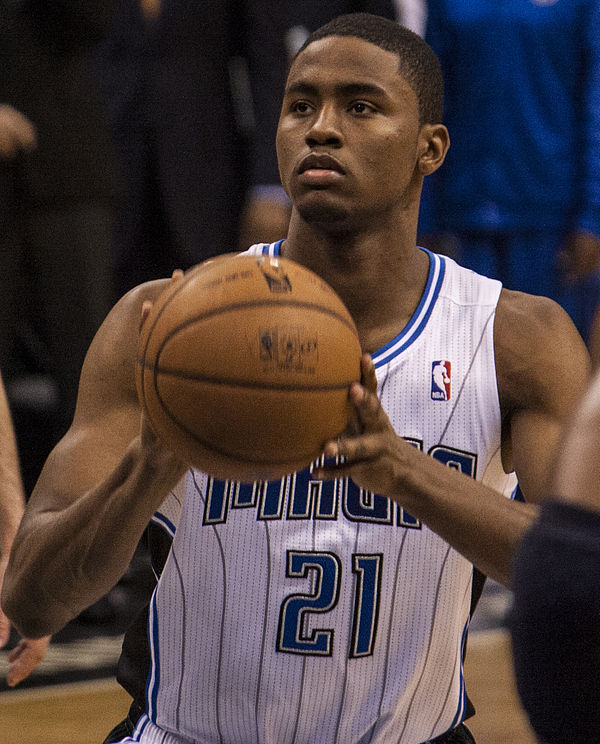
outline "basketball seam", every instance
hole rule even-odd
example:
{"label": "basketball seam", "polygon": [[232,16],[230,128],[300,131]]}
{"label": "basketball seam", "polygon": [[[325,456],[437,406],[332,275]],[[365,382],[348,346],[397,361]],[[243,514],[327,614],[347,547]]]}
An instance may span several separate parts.
{"label": "basketball seam", "polygon": [[[157,325],[159,320],[168,306],[174,298],[195,276],[196,272],[192,270],[179,281],[169,298],[165,301],[154,319],[152,326],[148,328],[143,351],[142,358],[138,359],[138,363],[144,368],[147,351],[150,345],[153,333]],[[145,375],[141,374],[140,381],[142,400],[145,400],[145,396],[146,384]],[[147,409],[146,414],[151,422],[150,412]],[[152,383],[155,383],[154,378]]]}
{"label": "basketball seam", "polygon": [[[183,330],[200,321],[205,320],[214,316],[236,311],[273,305],[279,307],[309,308],[328,315],[341,321],[353,334],[357,338],[356,330],[352,323],[335,311],[318,304],[302,301],[288,300],[284,302],[274,299],[261,299],[224,305],[199,314],[175,327],[163,340],[155,353],[156,365],[148,364],[145,359],[146,347],[143,359],[138,359],[138,364],[144,369],[152,372],[152,381],[155,391],[158,397],[157,379],[158,373],[163,373],[178,376],[182,379],[191,379],[219,384],[219,380],[204,375],[196,377],[190,374],[167,368],[160,367],[160,358],[163,351],[168,342]],[[222,383],[253,389],[259,388],[264,389],[297,391],[339,390],[351,384],[352,380],[336,385],[306,387],[302,386],[262,385],[258,383],[248,383],[238,380],[227,380]],[[150,331],[149,337],[154,329],[155,323]],[[167,307],[167,302],[161,312]]]}
{"label": "basketball seam", "polygon": [[156,357],[159,358],[161,352],[164,347],[172,337],[181,331],[197,322],[210,318],[214,316],[236,311],[273,305],[278,308],[289,307],[300,309],[310,309],[321,313],[327,315],[340,321],[358,338],[354,324],[346,318],[338,313],[334,310],[321,305],[309,302],[296,300],[286,300],[282,302],[280,299],[259,299],[244,302],[230,303],[201,313],[187,320],[174,328],[165,338],[156,353]]}
{"label": "basketball seam", "polygon": [[217,385],[230,386],[238,388],[261,389],[274,391],[299,392],[324,392],[340,390],[348,387],[356,380],[352,379],[337,383],[305,386],[297,384],[292,384],[244,381],[234,378],[225,379],[185,372],[180,370],[157,366],[139,361],[140,365],[143,369],[154,373],[153,378],[155,392],[160,395],[158,388],[156,384],[158,375],[164,375],[197,382],[207,382]]}

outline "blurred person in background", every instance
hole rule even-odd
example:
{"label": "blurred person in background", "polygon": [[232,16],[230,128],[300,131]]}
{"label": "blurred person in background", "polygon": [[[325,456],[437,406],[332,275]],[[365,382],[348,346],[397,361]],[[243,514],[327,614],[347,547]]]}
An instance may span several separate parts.
{"label": "blurred person in background", "polygon": [[[285,21],[275,0],[216,0],[210,3],[193,0],[115,0],[115,10],[106,35],[95,50],[93,68],[107,113],[110,135],[117,157],[118,208],[111,238],[114,252],[114,300],[139,283],[173,273],[173,269],[186,269],[215,255],[234,251],[265,235],[275,239],[286,234],[290,205],[279,184],[274,139],[287,64],[283,41]],[[141,542],[123,579],[78,618],[89,625],[124,630],[151,595],[155,582],[145,544]]]}
{"label": "blurred person in background", "polygon": [[348,13],[357,12],[364,12],[395,20],[417,32],[423,29],[414,27],[420,24],[420,15],[418,11],[421,0],[325,0],[305,0],[299,3],[292,0],[282,0],[281,5],[285,18],[285,44],[290,61],[304,42],[310,33],[337,16]]}
{"label": "blurred person in background", "polygon": [[[0,376],[0,588],[2,585],[11,547],[24,511],[25,500],[15,437],[10,410],[2,379]],[[21,638],[14,646],[8,658],[7,684],[12,688],[30,674],[44,657],[50,641],[50,635],[39,639]],[[11,623],[0,608],[0,648],[4,648],[11,638]],[[21,129],[23,122],[17,117],[14,123],[17,129]]]}
{"label": "blurred person in background", "polygon": [[421,244],[455,255],[463,265],[502,281],[508,288],[551,297],[563,304],[581,333],[587,340],[592,315],[600,297],[598,270],[600,251],[600,0],[514,0],[498,3],[487,0],[428,0],[426,38],[440,57],[446,84],[445,120],[453,140],[445,168],[430,179],[425,192],[420,225]]}
{"label": "blurred person in background", "polygon": [[[90,65],[89,53],[112,19],[113,0],[95,0],[83,4],[69,0],[0,0],[0,52],[2,59],[0,94],[0,361],[9,395],[19,381],[35,374],[50,381],[56,393],[26,389],[24,405],[37,394],[50,417],[44,424],[51,442],[38,443],[31,427],[21,442],[23,456],[44,457],[66,426],[74,411],[79,372],[87,346],[107,312],[113,298],[112,237],[115,188],[112,152],[102,106]],[[15,426],[21,431],[19,411],[15,402]]]}
{"label": "blurred person in background", "polygon": [[120,166],[120,203],[116,233],[116,258],[117,296],[142,281],[170,274],[175,267],[185,269],[212,256],[237,250],[238,244],[250,244],[258,233],[262,239],[279,238],[286,233],[289,214],[288,198],[280,191],[274,144],[274,137],[287,63],[283,41],[283,18],[278,4],[269,0],[219,1],[206,3],[184,0],[119,0],[113,28],[96,55],[97,73],[107,106]]}

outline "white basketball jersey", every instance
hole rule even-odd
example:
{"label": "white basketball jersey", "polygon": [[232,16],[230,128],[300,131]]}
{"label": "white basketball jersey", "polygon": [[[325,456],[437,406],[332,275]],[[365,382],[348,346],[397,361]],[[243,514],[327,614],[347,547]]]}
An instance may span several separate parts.
{"label": "white basketball jersey", "polygon": [[[466,713],[462,655],[469,619],[473,566],[433,532],[384,496],[363,492],[352,482],[319,482],[306,470],[277,482],[246,484],[220,482],[191,470],[170,499],[184,502],[171,551],[151,604],[149,635],[153,663],[147,685],[147,714],[141,718],[132,741],[167,744],[420,744],[459,724]],[[501,285],[458,266],[448,258],[429,253],[430,269],[425,293],[409,324],[374,356],[381,400],[397,432],[426,453],[510,496],[515,486],[514,475],[505,476],[500,461],[500,414],[494,357],[493,326]],[[278,253],[279,244],[254,246],[250,252]]]}

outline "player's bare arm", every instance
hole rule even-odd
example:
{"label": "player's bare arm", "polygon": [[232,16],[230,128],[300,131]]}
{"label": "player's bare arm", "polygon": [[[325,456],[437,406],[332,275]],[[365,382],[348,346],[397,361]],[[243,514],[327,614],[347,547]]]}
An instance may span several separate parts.
{"label": "player's bare arm", "polygon": [[498,306],[496,321],[496,360],[504,433],[503,456],[505,471],[515,470],[528,503],[513,502],[489,487],[437,462],[403,440],[394,430],[376,395],[375,369],[367,356],[363,360],[363,385],[353,384],[350,394],[356,407],[360,436],[348,435],[326,445],[325,454],[331,457],[342,456],[347,462],[316,472],[321,477],[350,476],[359,486],[392,498],[445,539],[487,575],[509,586],[515,547],[538,513],[535,503],[545,495],[562,426],[575,406],[589,376],[589,359],[583,343],[565,313],[552,301],[512,292],[504,292]]}
{"label": "player's bare arm", "polygon": [[538,503],[547,496],[555,466],[556,451],[565,425],[576,408],[587,386],[590,375],[590,359],[584,344],[564,310],[553,301],[545,298],[504,290],[498,306],[495,329],[495,349],[498,384],[503,421],[503,463],[506,471],[516,470],[521,488],[527,502]]}
{"label": "player's bare arm", "polygon": [[50,455],[27,506],[24,518],[14,543],[3,595],[3,606],[19,631],[30,638],[53,633],[108,591],[124,573],[149,519],[185,471],[186,466],[162,446],[142,419],[135,388],[134,374],[139,326],[144,302],[152,301],[167,284],[167,280],[150,283],[132,291],[115,306],[98,332],[88,352],[82,371],[78,402],[72,426]]}

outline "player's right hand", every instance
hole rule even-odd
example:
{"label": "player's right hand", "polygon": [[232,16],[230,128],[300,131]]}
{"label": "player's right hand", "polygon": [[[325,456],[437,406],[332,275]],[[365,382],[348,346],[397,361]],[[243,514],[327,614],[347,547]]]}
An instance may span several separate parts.
{"label": "player's right hand", "polygon": [[362,384],[355,382],[350,387],[349,396],[355,408],[355,430],[344,433],[336,439],[326,443],[324,449],[326,464],[314,470],[315,478],[328,480],[348,477],[365,490],[399,500],[398,486],[403,482],[403,475],[409,471],[411,460],[422,455],[419,451],[396,433],[378,397],[375,370],[372,360],[367,354],[361,358]]}

